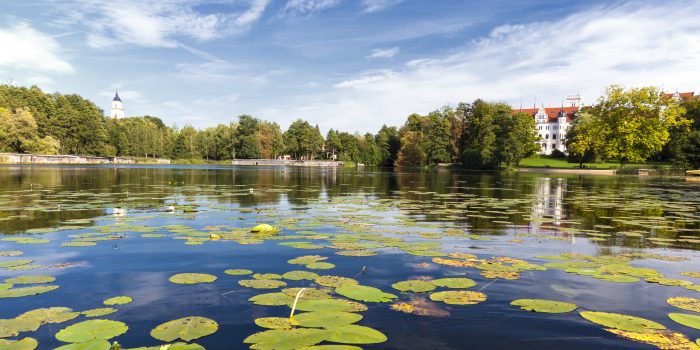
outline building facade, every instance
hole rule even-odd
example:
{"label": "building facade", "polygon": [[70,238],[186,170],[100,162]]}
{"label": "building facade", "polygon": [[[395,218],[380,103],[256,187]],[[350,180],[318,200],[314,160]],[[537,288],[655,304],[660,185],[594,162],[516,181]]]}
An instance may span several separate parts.
{"label": "building facade", "polygon": [[118,94],[118,91],[115,91],[115,95],[113,99],[111,104],[110,117],[114,118],[115,119],[121,119],[125,117],[124,106],[123,108],[123,103]]}
{"label": "building facade", "polygon": [[582,106],[582,99],[580,95],[573,95],[566,98],[566,104],[559,107],[546,107],[542,105],[538,108],[520,109],[514,110],[514,113],[524,113],[532,116],[536,122],[536,129],[540,138],[536,142],[540,149],[539,154],[549,155],[556,150],[566,153],[565,139],[567,131],[573,121],[576,114]]}

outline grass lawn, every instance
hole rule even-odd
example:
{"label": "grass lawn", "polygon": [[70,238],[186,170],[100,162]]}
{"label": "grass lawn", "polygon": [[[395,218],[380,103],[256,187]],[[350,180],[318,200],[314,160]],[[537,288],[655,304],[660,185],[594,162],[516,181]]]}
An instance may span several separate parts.
{"label": "grass lawn", "polygon": [[[518,167],[540,167],[563,168],[577,168],[579,165],[579,163],[570,163],[563,159],[555,159],[543,157],[532,157],[523,159],[520,163]],[[598,163],[584,163],[585,168],[602,169],[618,168],[620,164],[616,162],[602,162]],[[625,164],[631,166],[642,164]]]}

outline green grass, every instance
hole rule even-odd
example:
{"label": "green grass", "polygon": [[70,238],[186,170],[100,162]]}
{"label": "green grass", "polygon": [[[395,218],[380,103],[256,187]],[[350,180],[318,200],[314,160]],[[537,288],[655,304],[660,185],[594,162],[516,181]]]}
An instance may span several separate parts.
{"label": "green grass", "polygon": [[[520,163],[518,167],[539,167],[562,168],[578,168],[579,163],[570,163],[564,159],[556,159],[544,157],[531,157],[523,159]],[[598,163],[584,163],[585,168],[600,169],[618,168],[621,164],[617,162],[602,162]],[[641,165],[639,164],[625,164],[628,166]]]}

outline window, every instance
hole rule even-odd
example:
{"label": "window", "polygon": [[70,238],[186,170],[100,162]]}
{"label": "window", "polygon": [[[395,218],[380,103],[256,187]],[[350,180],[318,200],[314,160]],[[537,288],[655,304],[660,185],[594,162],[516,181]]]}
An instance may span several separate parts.
{"label": "window", "polygon": [[547,124],[546,129],[547,130],[549,130],[549,126]]}
{"label": "window", "polygon": [[552,137],[552,139],[556,140],[557,138],[557,134],[553,134]]}
{"label": "window", "polygon": [[545,139],[549,139],[549,134],[546,134],[545,137]]}

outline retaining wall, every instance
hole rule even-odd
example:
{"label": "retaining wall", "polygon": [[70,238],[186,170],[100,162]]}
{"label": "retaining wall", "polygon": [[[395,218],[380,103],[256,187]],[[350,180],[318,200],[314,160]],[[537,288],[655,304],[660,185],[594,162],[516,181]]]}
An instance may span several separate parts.
{"label": "retaining wall", "polygon": [[335,161],[309,160],[291,160],[269,159],[236,159],[231,162],[232,165],[247,166],[289,166],[312,167],[339,167],[343,165],[343,162]]}
{"label": "retaining wall", "polygon": [[134,160],[129,158],[111,157],[77,156],[73,155],[46,155],[26,154],[4,153],[0,153],[0,163],[9,164],[133,164]]}

